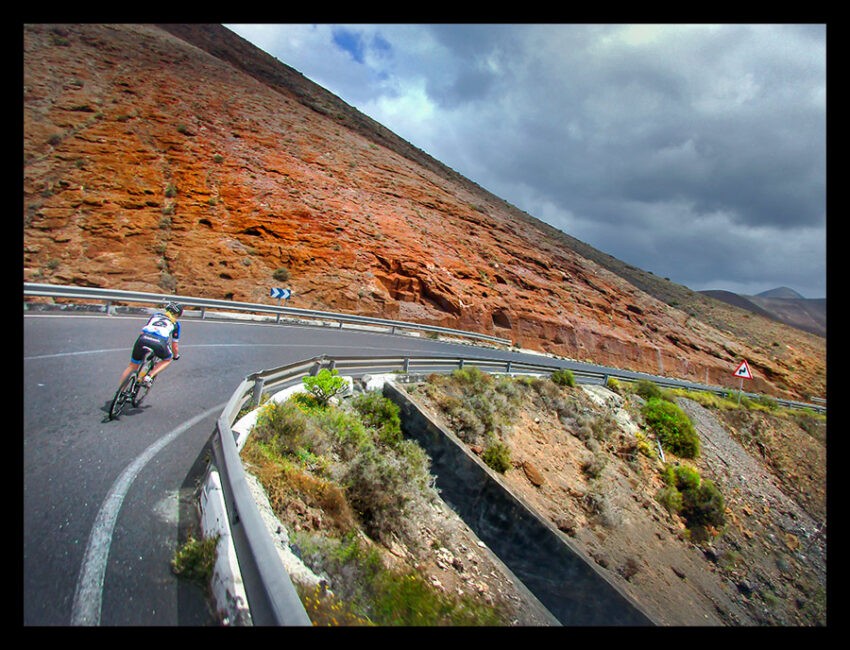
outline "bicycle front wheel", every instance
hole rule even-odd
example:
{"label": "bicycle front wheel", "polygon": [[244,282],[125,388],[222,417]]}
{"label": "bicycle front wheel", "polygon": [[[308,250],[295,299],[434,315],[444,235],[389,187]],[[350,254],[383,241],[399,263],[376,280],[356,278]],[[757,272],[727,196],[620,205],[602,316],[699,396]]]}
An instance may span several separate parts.
{"label": "bicycle front wheel", "polygon": [[128,402],[133,401],[133,393],[136,382],[136,378],[135,374],[131,374],[124,381],[116,392],[110,406],[109,415],[109,419],[113,420],[118,418]]}

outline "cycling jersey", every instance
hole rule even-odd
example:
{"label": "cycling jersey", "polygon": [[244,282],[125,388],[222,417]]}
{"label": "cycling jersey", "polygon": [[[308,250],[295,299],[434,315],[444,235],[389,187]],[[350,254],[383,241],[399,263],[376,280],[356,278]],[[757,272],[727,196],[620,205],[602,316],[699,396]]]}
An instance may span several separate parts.
{"label": "cycling jersey", "polygon": [[165,314],[161,312],[155,312],[144,326],[132,349],[131,356],[131,363],[138,364],[143,359],[145,352],[145,347],[151,348],[159,359],[167,360],[172,358],[171,340],[179,340],[180,334],[180,323],[173,321]]}
{"label": "cycling jersey", "polygon": [[175,340],[179,340],[180,332],[180,323],[173,321],[164,313],[158,312],[153,314],[146,324],[142,329],[143,334],[155,336],[164,340],[171,338]]}

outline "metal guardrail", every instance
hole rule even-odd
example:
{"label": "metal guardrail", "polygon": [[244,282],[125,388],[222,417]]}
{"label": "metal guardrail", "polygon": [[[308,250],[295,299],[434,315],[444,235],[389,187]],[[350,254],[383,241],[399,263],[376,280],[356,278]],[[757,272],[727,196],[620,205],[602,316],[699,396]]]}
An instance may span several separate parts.
{"label": "metal guardrail", "polygon": [[385,328],[392,333],[399,331],[416,331],[436,333],[459,338],[490,342],[498,345],[511,346],[512,340],[486,334],[403,321],[396,321],[371,317],[271,305],[164,294],[60,285],[30,283],[24,282],[24,296],[85,300],[105,302],[105,311],[109,312],[113,303],[129,303],[156,304],[171,301],[178,301],[186,307],[194,307],[199,309],[201,319],[205,318],[207,310],[214,309],[259,314],[274,314],[279,322],[281,316],[309,321],[329,321],[338,323],[341,328],[343,324],[371,326]]}

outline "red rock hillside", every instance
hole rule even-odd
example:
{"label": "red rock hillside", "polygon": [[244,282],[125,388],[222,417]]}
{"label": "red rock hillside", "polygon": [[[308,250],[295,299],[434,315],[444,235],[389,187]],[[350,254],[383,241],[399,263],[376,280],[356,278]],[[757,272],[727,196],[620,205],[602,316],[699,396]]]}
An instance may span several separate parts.
{"label": "red rock hillside", "polygon": [[[744,312],[628,266],[540,222],[450,170],[286,66],[219,25],[36,25],[24,25],[24,193],[23,264],[25,281],[104,287],[276,304],[269,287],[286,286],[294,291],[288,306],[361,314],[484,332],[512,339],[517,345],[572,358],[738,388],[731,372],[746,357],[756,377],[746,388],[784,397],[826,396],[825,339]],[[281,268],[289,272],[285,285],[273,275]]]}

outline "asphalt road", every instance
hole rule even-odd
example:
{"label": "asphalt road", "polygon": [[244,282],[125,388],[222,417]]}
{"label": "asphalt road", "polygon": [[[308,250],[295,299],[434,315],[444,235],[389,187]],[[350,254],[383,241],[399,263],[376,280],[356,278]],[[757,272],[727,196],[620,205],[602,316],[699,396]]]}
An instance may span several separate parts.
{"label": "asphalt road", "polygon": [[216,624],[200,589],[172,575],[169,562],[189,531],[198,532],[195,491],[217,417],[243,377],[258,370],[273,368],[323,354],[342,356],[410,354],[430,355],[455,354],[524,358],[517,353],[493,351],[428,339],[344,329],[184,319],[179,359],[161,375],[143,407],[126,411],[118,421],[109,421],[106,412],[144,316],[114,316],[47,312],[24,314],[23,473],[23,624],[27,626],[199,626]]}

